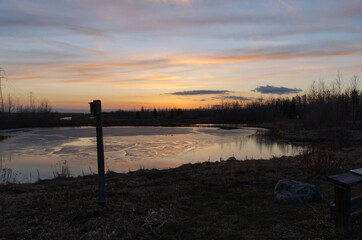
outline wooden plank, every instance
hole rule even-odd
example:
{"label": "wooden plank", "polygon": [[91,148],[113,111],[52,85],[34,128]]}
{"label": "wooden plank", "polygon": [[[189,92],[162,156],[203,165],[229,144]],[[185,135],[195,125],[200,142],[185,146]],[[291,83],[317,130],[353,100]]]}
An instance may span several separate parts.
{"label": "wooden plank", "polygon": [[358,183],[362,182],[362,176],[348,172],[349,173],[345,173],[336,175],[328,176],[327,179],[329,181],[340,187],[346,189]]}
{"label": "wooden plank", "polygon": [[350,172],[358,175],[362,176],[362,168],[358,168],[360,169],[356,169],[350,170]]}
{"label": "wooden plank", "polygon": [[350,206],[351,202],[350,197],[351,197],[350,193],[350,189],[343,189],[336,186],[334,187],[335,193],[335,221],[337,230],[342,233],[347,233],[351,232],[351,221]]}
{"label": "wooden plank", "polygon": [[330,216],[331,220],[335,221],[336,216],[335,213],[336,209],[335,211],[335,203],[332,203],[330,206],[330,213],[331,211]]}
{"label": "wooden plank", "polygon": [[351,204],[350,213],[353,213],[358,211],[362,209],[362,196],[359,196],[351,199]]}
{"label": "wooden plank", "polygon": [[[352,198],[351,201],[350,213],[352,214],[353,213],[362,210],[362,196],[357,196],[359,197]],[[332,203],[330,206],[331,216],[331,220],[335,220],[335,203]]]}

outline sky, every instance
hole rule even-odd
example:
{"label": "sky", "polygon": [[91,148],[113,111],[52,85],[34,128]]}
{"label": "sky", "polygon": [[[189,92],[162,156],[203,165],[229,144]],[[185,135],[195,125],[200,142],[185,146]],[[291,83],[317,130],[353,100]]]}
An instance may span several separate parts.
{"label": "sky", "polygon": [[272,1],[232,0],[70,0],[0,0],[0,66],[4,71],[2,82],[2,91],[4,98],[11,97],[24,104],[29,103],[31,97],[37,101],[45,99],[55,108],[70,109],[88,109],[90,100],[101,99],[104,109],[140,109],[142,105],[146,108],[194,108],[214,105],[226,100],[254,101],[271,97],[286,97],[304,93],[313,82],[324,81],[329,84],[336,78],[337,72],[341,71],[345,86],[353,75],[362,76],[362,0],[337,1],[333,0],[276,0]]}

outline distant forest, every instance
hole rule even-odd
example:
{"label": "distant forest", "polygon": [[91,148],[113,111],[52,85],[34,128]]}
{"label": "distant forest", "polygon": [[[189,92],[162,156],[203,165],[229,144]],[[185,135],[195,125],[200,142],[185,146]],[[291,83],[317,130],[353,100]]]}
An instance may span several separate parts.
{"label": "distant forest", "polygon": [[[342,88],[342,78],[339,72],[336,78],[328,86],[324,81],[314,82],[304,94],[291,97],[271,97],[260,101],[228,101],[224,100],[219,104],[207,108],[191,109],[142,109],[135,111],[129,111],[121,110],[103,113],[104,126],[126,125],[171,126],[186,126],[191,124],[208,123],[223,124],[227,123],[238,124],[259,124],[257,123],[292,121],[297,124],[299,128],[307,129],[329,127],[343,127],[347,125],[352,125],[359,127],[359,123],[362,119],[362,93],[358,85],[359,78],[355,75],[351,78],[346,87]],[[27,127],[77,126],[94,126],[94,120],[90,114],[65,114],[52,111],[50,104],[45,100],[36,104],[32,103],[27,107],[14,102],[10,96],[1,107],[0,116],[0,129]]]}

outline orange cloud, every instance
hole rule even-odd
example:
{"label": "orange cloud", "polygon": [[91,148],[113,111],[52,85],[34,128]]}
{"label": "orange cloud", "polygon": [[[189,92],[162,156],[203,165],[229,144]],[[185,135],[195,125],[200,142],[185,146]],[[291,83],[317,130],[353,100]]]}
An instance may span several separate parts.
{"label": "orange cloud", "polygon": [[222,64],[229,64],[246,62],[270,60],[286,60],[303,58],[307,59],[334,56],[360,56],[362,52],[362,44],[350,44],[349,46],[343,45],[330,46],[328,49],[309,49],[309,46],[296,48],[296,46],[289,46],[263,49],[241,51],[236,50],[229,54],[222,53],[206,56],[192,56],[158,57],[150,58],[146,60],[136,61],[128,61],[122,60],[117,62],[101,64],[81,65],[67,67],[71,70],[88,70],[114,68],[150,68],[154,67],[163,68],[179,66]]}
{"label": "orange cloud", "polygon": [[266,53],[260,52],[250,53],[235,55],[227,55],[200,57],[184,57],[171,59],[168,61],[172,64],[181,65],[200,65],[223,64],[229,64],[247,62],[257,61],[274,60],[286,60],[304,58],[316,58],[334,56],[360,56],[362,52],[362,48],[349,49],[338,49],[326,51],[323,50],[319,51],[301,52],[282,52]]}
{"label": "orange cloud", "polygon": [[148,80],[153,80],[157,81],[162,80],[177,80],[181,78],[178,76],[168,74],[158,73],[149,73],[150,77],[146,78]]}

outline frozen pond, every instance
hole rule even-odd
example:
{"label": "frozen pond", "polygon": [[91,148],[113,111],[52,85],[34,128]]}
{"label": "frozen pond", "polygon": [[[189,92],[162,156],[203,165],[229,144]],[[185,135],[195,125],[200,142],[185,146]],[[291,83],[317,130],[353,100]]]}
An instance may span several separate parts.
{"label": "frozen pond", "polygon": [[[275,141],[262,134],[256,134],[257,130],[252,128],[232,129],[228,130],[208,127],[104,127],[105,169],[120,172],[126,172],[143,168],[156,168],[161,169],[175,167],[187,163],[192,163],[208,161],[216,161],[234,156],[238,159],[268,159],[274,156],[291,155],[297,155],[302,148]],[[70,168],[71,175],[75,176],[97,172],[97,161],[95,128],[89,127],[68,127],[66,128],[42,128],[14,131],[0,131],[0,135],[10,137],[0,141],[0,169],[9,168],[21,174],[18,178],[21,182],[33,182],[40,178],[53,178],[56,171],[60,172],[61,167],[65,160]]]}

